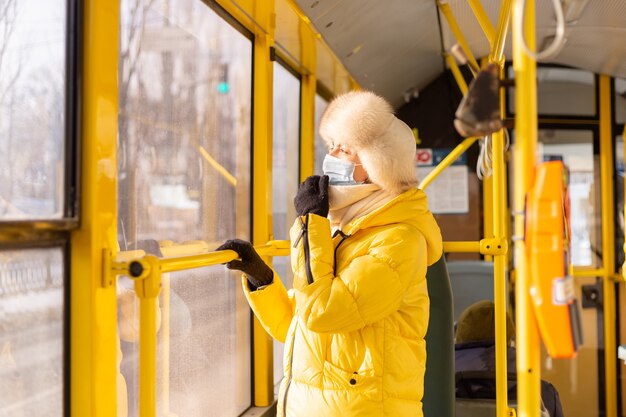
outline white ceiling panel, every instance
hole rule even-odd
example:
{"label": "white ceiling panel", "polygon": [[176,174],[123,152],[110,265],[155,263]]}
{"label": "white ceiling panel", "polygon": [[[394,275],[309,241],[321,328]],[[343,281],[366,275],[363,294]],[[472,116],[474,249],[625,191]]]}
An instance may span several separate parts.
{"label": "white ceiling panel", "polygon": [[[422,88],[437,76],[444,68],[441,55],[442,44],[447,52],[456,42],[443,16],[437,17],[436,0],[295,0],[356,80],[365,88],[371,89],[385,96],[396,106],[401,105],[404,92],[414,87]],[[566,24],[566,44],[552,62],[616,76],[626,78],[626,0],[572,0],[561,0],[568,3],[582,1],[586,5],[577,19]],[[478,58],[489,55],[489,44],[467,0],[448,0],[450,7],[474,54]],[[551,0],[536,0],[537,44],[542,47],[547,38],[554,35],[556,21]],[[500,9],[501,0],[483,0],[482,4],[492,23],[496,27]],[[506,58],[511,60],[511,38],[509,33],[505,50]]]}

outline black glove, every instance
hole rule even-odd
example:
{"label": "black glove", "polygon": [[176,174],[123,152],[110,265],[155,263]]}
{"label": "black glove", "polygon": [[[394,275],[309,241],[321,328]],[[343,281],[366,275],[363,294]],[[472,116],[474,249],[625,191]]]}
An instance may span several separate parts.
{"label": "black glove", "polygon": [[329,178],[326,174],[322,176],[314,175],[309,177],[301,184],[297,193],[294,199],[294,205],[298,216],[301,216],[310,213],[316,214],[323,217],[327,217],[329,210],[329,205],[328,186]]}
{"label": "black glove", "polygon": [[270,284],[273,279],[273,271],[260,257],[254,249],[251,243],[240,239],[226,240],[226,242],[216,249],[216,251],[225,250],[232,250],[238,253],[240,260],[234,260],[225,264],[228,269],[234,269],[246,273],[249,286],[251,291],[255,291],[259,287]]}

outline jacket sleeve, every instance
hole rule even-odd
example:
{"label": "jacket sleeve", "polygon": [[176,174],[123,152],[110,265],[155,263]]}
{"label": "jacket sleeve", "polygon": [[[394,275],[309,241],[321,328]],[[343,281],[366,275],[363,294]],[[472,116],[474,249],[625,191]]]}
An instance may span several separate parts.
{"label": "jacket sleeve", "polygon": [[293,297],[289,296],[279,276],[274,271],[274,277],[272,283],[253,291],[249,289],[246,274],[242,275],[242,283],[245,295],[254,313],[261,323],[264,328],[272,337],[281,342],[285,342],[288,330],[294,314]]}
{"label": "jacket sleeve", "polygon": [[416,296],[427,297],[425,274],[427,262],[426,255],[426,241],[419,231],[406,225],[398,225],[380,232],[370,245],[352,259],[348,265],[344,266],[338,276],[334,276],[334,252],[328,220],[315,215],[310,215],[297,221],[291,231],[292,245],[292,264],[294,268],[294,286],[297,312],[309,330],[322,333],[334,333],[354,331],[378,321],[399,309],[408,289],[413,285],[422,286],[423,290]]}

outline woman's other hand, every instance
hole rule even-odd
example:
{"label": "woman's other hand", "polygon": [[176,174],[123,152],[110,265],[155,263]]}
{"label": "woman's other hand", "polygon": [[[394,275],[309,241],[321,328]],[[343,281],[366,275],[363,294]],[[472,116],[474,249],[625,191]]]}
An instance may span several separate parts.
{"label": "woman's other hand", "polygon": [[247,277],[250,289],[253,291],[262,286],[270,284],[273,279],[273,271],[261,258],[255,250],[251,243],[240,239],[227,240],[227,241],[216,249],[216,251],[227,250],[232,250],[238,253],[240,259],[233,260],[225,264],[227,268],[241,271],[245,273]]}
{"label": "woman's other hand", "polygon": [[301,184],[297,193],[294,199],[294,205],[298,216],[302,216],[311,213],[324,217],[327,217],[329,210],[329,205],[328,186],[329,178],[326,174],[322,176],[314,175],[309,177]]}

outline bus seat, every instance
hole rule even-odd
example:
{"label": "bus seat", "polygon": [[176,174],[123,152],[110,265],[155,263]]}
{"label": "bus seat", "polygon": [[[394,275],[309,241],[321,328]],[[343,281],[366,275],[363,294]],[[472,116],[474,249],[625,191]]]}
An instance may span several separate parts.
{"label": "bus seat", "polygon": [[454,312],[454,322],[456,323],[461,313],[468,307],[476,302],[483,300],[487,300],[494,301],[494,267],[492,262],[482,261],[452,261],[447,264],[452,289]]}
{"label": "bus seat", "polygon": [[430,300],[430,316],[428,330],[425,338],[426,342],[427,356],[424,386],[423,409],[424,417],[454,417],[455,390],[454,351],[452,293],[444,255],[440,259],[428,268],[426,273],[428,291]]}
{"label": "bus seat", "polygon": [[455,417],[496,417],[496,405],[495,400],[481,399],[456,399],[455,406]]}

